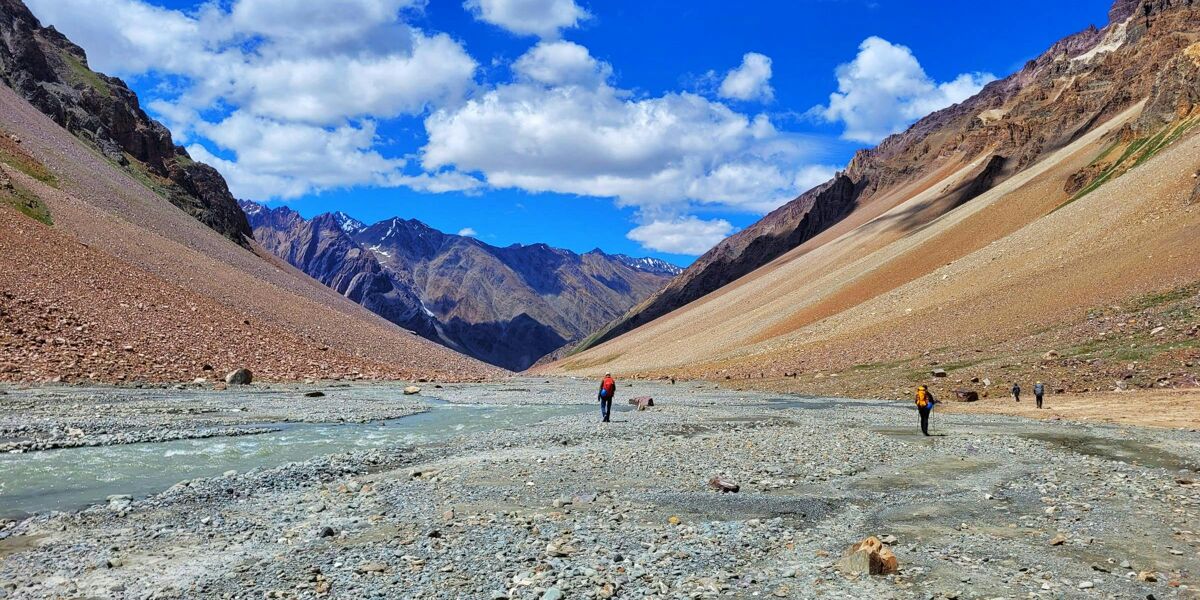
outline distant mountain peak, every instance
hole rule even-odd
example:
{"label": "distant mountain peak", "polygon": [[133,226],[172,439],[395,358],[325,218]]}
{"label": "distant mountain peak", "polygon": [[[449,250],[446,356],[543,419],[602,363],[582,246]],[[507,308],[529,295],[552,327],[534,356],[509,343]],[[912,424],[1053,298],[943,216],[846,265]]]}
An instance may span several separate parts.
{"label": "distant mountain peak", "polygon": [[611,255],[615,259],[629,267],[637,270],[659,275],[675,276],[683,272],[683,268],[661,259],[650,257],[643,257],[637,258],[622,254]]}
{"label": "distant mountain peak", "polygon": [[331,214],[333,218],[339,227],[345,232],[349,234],[354,234],[366,229],[367,227],[364,223],[341,211],[337,211]]}
{"label": "distant mountain peak", "polygon": [[239,199],[238,204],[245,214],[250,215],[257,215],[268,208],[263,205],[252,201]]}

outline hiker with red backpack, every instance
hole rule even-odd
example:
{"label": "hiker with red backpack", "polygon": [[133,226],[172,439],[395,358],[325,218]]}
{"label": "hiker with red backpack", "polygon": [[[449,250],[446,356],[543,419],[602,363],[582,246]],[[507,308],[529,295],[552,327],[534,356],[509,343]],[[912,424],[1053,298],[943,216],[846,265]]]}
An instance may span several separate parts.
{"label": "hiker with red backpack", "polygon": [[613,400],[615,396],[616,386],[615,382],[610,373],[606,373],[599,390],[598,396],[600,403],[602,422],[610,422],[610,414]]}
{"label": "hiker with red backpack", "polygon": [[928,428],[929,424],[929,418],[937,401],[925,385],[922,385],[917,388],[915,403],[920,416],[920,423],[922,432],[924,436],[929,436]]}

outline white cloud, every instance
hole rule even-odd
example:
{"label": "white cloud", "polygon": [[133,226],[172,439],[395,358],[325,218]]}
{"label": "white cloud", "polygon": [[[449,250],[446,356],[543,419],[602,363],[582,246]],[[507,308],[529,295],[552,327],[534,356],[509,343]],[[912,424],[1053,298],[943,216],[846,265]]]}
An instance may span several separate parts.
{"label": "white cloud", "polygon": [[663,252],[688,255],[698,255],[704,253],[730,234],[734,228],[727,220],[704,220],[690,216],[670,220],[656,220],[635,228],[627,234],[628,238],[639,243],[645,248]]}
{"label": "white cloud", "polygon": [[976,94],[989,82],[996,79],[991,73],[963,74],[948,82],[938,83],[929,78],[909,48],[891,43],[879,37],[871,37],[862,42],[855,60],[837,68],[838,91],[830,95],[829,105],[816,107],[813,112],[828,121],[844,123],[844,139],[874,144],[890,134],[900,132],[912,122],[932,112],[962,101]]}
{"label": "white cloud", "polygon": [[[200,125],[200,133],[219,146],[235,153],[237,169],[226,174],[235,196],[259,200],[274,197],[290,198],[320,190],[354,185],[383,183],[386,177],[404,166],[404,160],[387,159],[372,149],[375,142],[375,123],[367,121],[358,126],[348,125],[332,128],[278,121],[239,111],[219,123]],[[271,183],[280,186],[275,194],[265,193]]]}
{"label": "white cloud", "polygon": [[751,52],[745,54],[740,66],[728,72],[721,84],[719,90],[719,95],[724,98],[746,101],[757,100],[768,102],[773,101],[774,91],[769,82],[772,76],[772,62],[770,58],[762,54]]}
{"label": "white cloud", "polygon": [[[580,53],[587,50],[574,44],[541,44],[519,59],[516,69],[525,81],[499,86],[454,108],[438,110],[425,120],[429,139],[421,159],[426,170],[449,167],[482,174],[491,186],[518,188],[534,192],[554,192],[617,198],[622,202],[648,211],[695,201],[755,212],[797,192],[793,187],[802,152],[778,133],[764,115],[751,118],[689,92],[633,100],[628,93],[605,84],[609,66]],[[754,175],[770,175],[734,185],[728,163],[756,168]],[[548,61],[546,55],[564,55],[570,59]],[[574,85],[545,86],[551,82],[570,82]]]}
{"label": "white cloud", "polygon": [[561,29],[577,26],[579,22],[591,17],[588,12],[576,4],[574,0],[465,0],[464,7],[472,12],[478,19],[500,27],[519,35],[534,35],[545,38],[557,38]]}
{"label": "white cloud", "polygon": [[[425,0],[339,0],[335,2],[295,2],[291,0],[236,0],[230,4],[206,3],[193,13],[158,8],[142,0],[30,0],[31,9],[45,22],[54,25],[89,51],[93,68],[125,76],[148,74],[173,76],[161,96],[146,103],[199,158],[208,157],[227,176],[235,193],[257,199],[286,198],[346,185],[406,185],[423,191],[472,189],[480,183],[464,174],[404,174],[405,160],[386,158],[376,151],[375,121],[406,115],[418,115],[434,107],[457,102],[473,82],[476,64],[461,44],[444,34],[427,34],[403,21],[404,10],[420,10]],[[230,152],[235,160],[223,160],[201,147],[209,142]],[[200,117],[215,108],[231,112],[214,124]]]}
{"label": "white cloud", "polygon": [[255,61],[236,66],[224,97],[253,113],[281,119],[321,124],[334,124],[344,119],[363,116],[382,117],[420,113],[429,105],[458,98],[470,83],[477,64],[460,45],[445,35],[427,36],[412,30],[411,53],[379,56],[361,55],[328,55]]}
{"label": "white cloud", "polygon": [[611,66],[592,57],[586,47],[570,42],[564,41],[544,42],[539,43],[516,61],[513,66],[514,73],[524,80],[550,85],[580,85],[595,86],[606,82],[612,72]]}
{"label": "white cloud", "polygon": [[457,235],[467,237],[475,237],[479,234],[474,228],[466,227],[458,231]]}

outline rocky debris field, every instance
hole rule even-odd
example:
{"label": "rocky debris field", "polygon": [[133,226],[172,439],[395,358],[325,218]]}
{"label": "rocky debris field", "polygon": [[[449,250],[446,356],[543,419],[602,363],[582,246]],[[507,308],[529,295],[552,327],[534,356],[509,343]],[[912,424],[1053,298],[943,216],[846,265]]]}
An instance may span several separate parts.
{"label": "rocky debris field", "polygon": [[425,411],[429,405],[417,396],[405,396],[391,386],[352,386],[348,384],[317,386],[258,385],[232,390],[215,390],[197,383],[184,390],[173,388],[141,389],[48,387],[11,393],[0,393],[0,452],[17,452],[63,448],[249,435],[276,430],[269,424],[291,422],[325,423],[364,422],[398,418]]}
{"label": "rocky debris field", "polygon": [[[81,512],[44,514],[0,526],[0,596],[11,598],[88,597],[145,598],[706,598],[710,597],[857,598],[1183,598],[1195,593],[1200,565],[1200,438],[1185,432],[1029,420],[1000,416],[934,414],[932,438],[919,436],[916,416],[907,405],[782,397],[697,386],[641,384],[621,389],[612,424],[598,424],[598,410],[553,418],[523,429],[492,429],[425,446],[363,451],[183,483],[150,498],[117,497]],[[555,379],[443,388],[423,392],[457,403],[484,401],[520,411],[526,397],[592,404],[593,382]],[[654,396],[656,407],[639,413],[621,404],[634,394]],[[895,556],[895,572],[873,576],[857,571]],[[85,414],[102,398],[62,400]],[[725,493],[707,483],[718,475],[739,490]],[[853,543],[871,549],[843,558]],[[372,393],[364,386],[349,389],[349,395]],[[318,404],[299,402],[301,413]]]}

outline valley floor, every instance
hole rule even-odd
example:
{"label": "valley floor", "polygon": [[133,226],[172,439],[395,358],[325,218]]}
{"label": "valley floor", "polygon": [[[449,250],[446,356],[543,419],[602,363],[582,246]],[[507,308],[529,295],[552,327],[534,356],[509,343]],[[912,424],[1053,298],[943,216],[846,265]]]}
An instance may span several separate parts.
{"label": "valley floor", "polygon": [[[39,396],[38,431],[54,430],[54,422],[82,428],[97,414],[135,415],[135,407],[158,407],[147,421],[186,430],[192,409],[199,425],[251,423],[220,416],[239,408],[271,419],[324,420],[330,402],[350,402],[356,417],[426,411],[490,409],[489,415],[554,414],[523,424],[471,429],[429,443],[406,443],[219,475],[227,466],[149,497],[121,498],[77,512],[47,513],[0,524],[0,597],[607,598],[791,597],[800,598],[1193,597],[1200,572],[1200,437],[1185,431],[953,412],[935,413],[932,438],[920,437],[912,408],[900,403],[803,399],[766,392],[740,392],[703,384],[636,383],[619,389],[619,402],[636,395],[654,396],[657,406],[645,412],[618,411],[610,424],[598,424],[592,381],[519,379],[493,384],[445,386],[405,400],[394,387],[321,388],[327,397],[305,398],[311,387],[171,393],[150,402],[139,392],[108,390],[12,390],[0,397],[0,418],[12,418]],[[883,577],[842,575],[834,566],[846,546],[869,535],[887,536],[900,562],[900,573]],[[0,482],[11,490],[14,461],[37,461],[57,452],[93,452],[96,447],[9,454],[0,463]],[[741,485],[740,493],[721,494],[707,488],[707,479],[720,472]]]}

